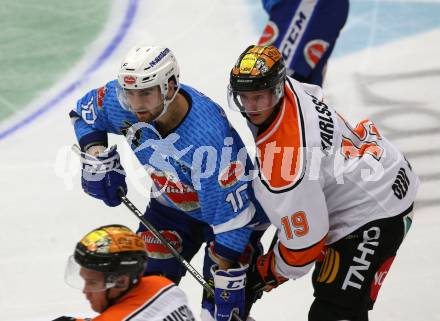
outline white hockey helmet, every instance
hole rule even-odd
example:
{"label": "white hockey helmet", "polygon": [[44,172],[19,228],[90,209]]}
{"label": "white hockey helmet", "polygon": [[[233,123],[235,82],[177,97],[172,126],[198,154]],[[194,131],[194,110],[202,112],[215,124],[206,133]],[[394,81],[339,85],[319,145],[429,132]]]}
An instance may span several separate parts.
{"label": "white hockey helmet", "polygon": [[[149,88],[159,85],[164,107],[160,115],[156,119],[163,115],[167,110],[168,106],[174,99],[180,86],[179,77],[179,67],[176,59],[170,48],[159,46],[151,46],[143,45],[132,48],[122,62],[118,75],[118,98],[122,106],[126,109],[132,111],[131,107],[123,89],[142,89]],[[176,84],[174,95],[170,99],[166,99],[169,88],[168,83],[170,79],[174,80]]]}

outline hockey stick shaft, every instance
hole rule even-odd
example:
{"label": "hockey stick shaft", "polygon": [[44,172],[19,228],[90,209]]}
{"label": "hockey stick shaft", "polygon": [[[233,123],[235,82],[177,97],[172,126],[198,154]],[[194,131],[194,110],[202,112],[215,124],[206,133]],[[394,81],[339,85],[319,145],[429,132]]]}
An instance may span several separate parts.
{"label": "hockey stick shaft", "polygon": [[143,217],[143,215],[129,199],[120,191],[119,195],[124,204],[129,208],[131,212],[135,214],[145,227],[147,227],[160,242],[168,248],[176,259],[188,270],[205,289],[209,294],[214,295],[214,292],[210,285],[204,280],[203,276],[198,273],[180,254],[163,236],[152,224]]}
{"label": "hockey stick shaft", "polygon": [[278,235],[277,237],[278,233],[277,235],[278,230],[276,230],[271,242],[269,249],[269,251],[273,249],[276,244],[278,240]]}
{"label": "hockey stick shaft", "polygon": [[[213,288],[209,285],[200,273],[198,273],[196,269],[181,256],[179,252],[166,240],[163,236],[149,221],[145,219],[143,215],[132,202],[128,199],[123,190],[119,190],[119,196],[124,204],[141,222],[145,227],[149,229],[154,236],[164,245],[168,248],[173,255],[186,269],[203,287],[208,293],[214,297],[214,292]],[[243,321],[234,311],[233,318],[237,321]]]}

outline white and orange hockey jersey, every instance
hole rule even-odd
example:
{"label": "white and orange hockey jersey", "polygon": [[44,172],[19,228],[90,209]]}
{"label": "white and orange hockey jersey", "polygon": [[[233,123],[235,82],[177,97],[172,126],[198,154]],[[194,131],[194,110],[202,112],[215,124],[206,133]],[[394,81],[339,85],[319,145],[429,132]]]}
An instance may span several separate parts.
{"label": "white and orange hockey jersey", "polygon": [[101,314],[95,318],[91,319],[77,319],[77,321],[157,321],[194,321],[195,319],[189,307],[185,293],[171,281],[164,277],[160,276],[147,276],[142,278],[139,284]]}
{"label": "white and orange hockey jersey", "polygon": [[256,196],[272,222],[278,230],[279,241],[275,248],[276,272],[288,278],[296,279],[308,272],[325,245],[334,243],[368,222],[397,215],[408,209],[414,201],[419,184],[419,180],[400,151],[385,138],[381,136],[378,130],[372,122],[367,120],[361,121],[356,127],[352,127],[334,110],[322,102],[322,93],[320,87],[300,83],[288,77],[285,86],[285,96],[278,116],[269,128],[255,137],[258,153],[259,177],[252,181]]}

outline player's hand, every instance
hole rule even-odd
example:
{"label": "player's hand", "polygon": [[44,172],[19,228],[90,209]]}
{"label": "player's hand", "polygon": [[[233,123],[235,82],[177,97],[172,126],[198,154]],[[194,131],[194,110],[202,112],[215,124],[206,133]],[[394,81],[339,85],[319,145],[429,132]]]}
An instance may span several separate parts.
{"label": "player's hand", "polygon": [[245,310],[245,296],[246,272],[249,266],[247,265],[242,265],[238,268],[231,268],[227,270],[218,270],[218,265],[213,265],[211,268],[211,273],[214,279],[215,293],[214,302],[215,300],[215,307],[214,316],[216,321],[228,321],[232,320],[232,313],[237,313],[240,317],[244,318]]}
{"label": "player's hand", "polygon": [[107,205],[112,207],[118,205],[122,202],[119,197],[119,189],[122,188],[126,194],[127,190],[127,186],[125,180],[126,174],[120,162],[120,158],[115,145],[106,149],[95,156],[88,154],[79,150],[78,146],[74,145],[73,150],[80,156],[82,164],[82,187],[85,192],[91,196],[104,201]]}
{"label": "player's hand", "polygon": [[54,321],[76,321],[77,319],[72,317],[62,316],[60,317],[56,318],[58,319],[51,320]]}
{"label": "player's hand", "polygon": [[288,279],[278,274],[275,270],[275,256],[272,248],[267,254],[258,257],[256,264],[257,278],[261,279],[255,281],[254,290],[258,292],[263,291],[269,292],[274,288],[287,281]]}

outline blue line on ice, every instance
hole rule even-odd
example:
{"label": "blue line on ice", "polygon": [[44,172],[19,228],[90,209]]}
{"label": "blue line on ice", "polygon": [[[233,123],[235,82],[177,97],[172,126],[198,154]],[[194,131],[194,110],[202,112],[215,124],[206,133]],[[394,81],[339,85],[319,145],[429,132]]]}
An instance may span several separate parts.
{"label": "blue line on ice", "polygon": [[95,61],[81,74],[78,77],[75,81],[71,83],[52,98],[34,111],[22,119],[11,125],[2,131],[0,131],[0,141],[6,138],[17,131],[28,125],[53,108],[67,95],[74,91],[76,87],[80,85],[88,76],[102,66],[102,65],[111,55],[122,41],[126,34],[132,23],[138,7],[138,0],[130,0],[126,12],[125,16],[116,34],[107,46]]}

